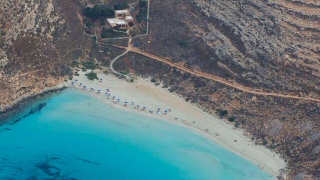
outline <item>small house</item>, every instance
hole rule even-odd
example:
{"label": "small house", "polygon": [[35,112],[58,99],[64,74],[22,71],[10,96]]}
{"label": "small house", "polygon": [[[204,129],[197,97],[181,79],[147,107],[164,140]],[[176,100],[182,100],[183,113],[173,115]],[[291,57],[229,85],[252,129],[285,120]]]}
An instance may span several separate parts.
{"label": "small house", "polygon": [[133,22],[134,24],[134,18],[130,15],[126,16],[125,15],[125,20],[128,22]]}
{"label": "small house", "polygon": [[128,23],[124,20],[122,20],[118,18],[110,18],[112,19],[107,19],[108,23],[113,27],[111,28],[119,27],[119,29],[127,29]]}
{"label": "small house", "polygon": [[130,16],[130,12],[127,10],[116,10],[115,13],[115,17],[120,19],[124,19],[126,15],[127,16]]}

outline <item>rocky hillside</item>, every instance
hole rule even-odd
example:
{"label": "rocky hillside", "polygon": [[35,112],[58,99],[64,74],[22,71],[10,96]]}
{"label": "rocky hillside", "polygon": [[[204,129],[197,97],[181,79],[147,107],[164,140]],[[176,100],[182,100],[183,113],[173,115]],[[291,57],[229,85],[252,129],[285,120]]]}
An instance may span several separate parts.
{"label": "rocky hillside", "polygon": [[[140,49],[181,64],[194,70],[207,72],[223,78],[257,90],[307,97],[320,98],[320,80],[319,76],[320,60],[320,14],[318,1],[277,1],[255,0],[225,1],[185,0],[181,1],[167,0],[153,0],[151,4],[150,21],[150,36],[142,38],[134,38],[134,42],[139,45]],[[124,62],[117,68],[132,72],[131,68],[138,74],[155,77],[173,91],[184,96],[186,100],[197,104],[203,109],[222,117],[221,110],[228,110],[228,115],[223,115],[225,119],[235,118],[235,127],[246,129],[247,135],[259,143],[267,146],[282,154],[288,162],[288,173],[290,179],[297,179],[301,178],[312,179],[320,178],[320,135],[320,107],[319,103],[253,95],[239,91],[205,79],[193,77],[189,74],[171,69],[160,63],[139,55],[131,54],[131,64]]]}
{"label": "rocky hillside", "polygon": [[82,28],[81,21],[77,14],[82,8],[80,3],[76,1],[65,1],[55,0],[41,1],[0,1],[0,62],[0,110],[15,100],[24,95],[33,94],[41,91],[45,88],[54,86],[58,83],[63,81],[68,75],[73,74],[68,66],[71,61],[84,55],[85,47],[92,44],[90,38],[82,36]]}

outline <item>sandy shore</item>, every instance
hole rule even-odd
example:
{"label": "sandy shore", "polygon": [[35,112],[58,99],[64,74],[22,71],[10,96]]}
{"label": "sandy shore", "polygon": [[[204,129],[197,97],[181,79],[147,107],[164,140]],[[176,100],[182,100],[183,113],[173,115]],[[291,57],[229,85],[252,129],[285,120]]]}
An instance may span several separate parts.
{"label": "sandy shore", "polygon": [[[148,80],[141,79],[135,80],[132,84],[111,75],[98,74],[98,77],[103,79],[101,83],[97,80],[93,81],[89,81],[83,72],[79,72],[80,76],[75,76],[73,80],[74,85],[71,84],[72,81],[68,81],[64,85],[68,87],[72,87],[91,94],[112,105],[147,114],[156,116],[181,125],[191,129],[218,143],[229,150],[245,158],[259,166],[262,169],[276,178],[280,169],[285,168],[285,162],[275,153],[265,147],[256,145],[248,138],[244,136],[242,131],[234,129],[232,124],[228,124],[224,121],[215,117],[211,116],[189,103],[185,102],[185,100],[171,93],[166,89],[161,88],[161,86],[156,86]],[[173,111],[167,113],[167,115],[162,114],[166,109],[170,109]],[[108,87],[110,90],[110,98],[105,94]],[[139,110],[134,108],[137,105],[141,106]],[[140,111],[145,106],[147,111]],[[160,108],[161,113],[157,113],[157,108]],[[129,104],[125,107],[124,107],[126,100]],[[152,113],[148,112],[151,108],[154,112]],[[86,91],[82,88],[86,85]],[[134,101],[134,107],[130,104]],[[94,87],[95,91],[89,89]],[[102,93],[97,93],[99,89]],[[114,95],[116,98],[112,100]],[[120,98],[120,102],[116,101]]]}

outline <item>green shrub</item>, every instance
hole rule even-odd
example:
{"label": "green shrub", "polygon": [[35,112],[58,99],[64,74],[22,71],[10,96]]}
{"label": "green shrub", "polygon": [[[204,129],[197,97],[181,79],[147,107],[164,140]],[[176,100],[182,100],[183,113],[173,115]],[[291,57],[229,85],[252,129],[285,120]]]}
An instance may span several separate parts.
{"label": "green shrub", "polygon": [[139,3],[139,7],[147,7],[147,1],[145,0],[140,0]]}
{"label": "green shrub", "polygon": [[233,122],[237,119],[233,116],[231,116],[231,118],[230,116],[228,120],[231,122]]}
{"label": "green shrub", "polygon": [[90,80],[94,80],[95,79],[99,80],[98,76],[97,75],[97,74],[92,71],[89,73],[84,75],[87,76],[88,79]]}
{"label": "green shrub", "polygon": [[94,25],[93,22],[88,22],[90,21],[86,22],[85,23],[86,27],[90,27]]}
{"label": "green shrub", "polygon": [[126,3],[121,3],[114,6],[115,11],[116,10],[122,10],[127,8],[128,6],[128,4]]}
{"label": "green shrub", "polygon": [[156,81],[157,80],[153,78],[152,80],[151,78],[151,82],[155,83]]}
{"label": "green shrub", "polygon": [[82,66],[86,69],[88,69],[95,70],[96,68],[96,64],[92,61],[88,62],[82,62]]}
{"label": "green shrub", "polygon": [[125,70],[121,70],[120,73],[124,75],[128,75],[129,73],[129,72]]}
{"label": "green shrub", "polygon": [[84,9],[83,10],[83,14],[88,17],[92,19],[93,21],[99,19],[101,17],[105,17],[103,18],[109,17],[113,17],[114,15],[114,10],[111,8],[105,5],[95,5],[93,8],[89,7],[88,7]]}
{"label": "green shrub", "polygon": [[147,19],[147,11],[148,11],[147,7],[140,7],[139,10],[139,12],[137,16],[136,17],[138,22],[142,22],[140,21],[145,20]]}
{"label": "green shrub", "polygon": [[221,116],[224,116],[228,114],[228,111],[226,110],[222,110],[220,113]]}
{"label": "green shrub", "polygon": [[190,47],[190,43],[186,40],[179,40],[178,43],[179,46],[185,48],[186,48]]}

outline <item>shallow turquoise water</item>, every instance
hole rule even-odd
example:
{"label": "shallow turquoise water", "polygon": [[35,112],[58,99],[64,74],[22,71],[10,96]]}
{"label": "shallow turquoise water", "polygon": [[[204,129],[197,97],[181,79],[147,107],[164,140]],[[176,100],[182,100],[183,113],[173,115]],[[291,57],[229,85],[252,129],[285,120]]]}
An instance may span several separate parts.
{"label": "shallow turquoise water", "polygon": [[263,179],[271,179],[270,175],[262,171],[258,167],[239,156],[227,150],[199,135],[189,130],[174,124],[146,116],[142,114],[116,109],[86,94],[71,90],[67,90],[47,100],[47,105],[39,112],[31,115],[14,124],[10,122],[0,127],[0,179],[100,179],[162,179],[170,180],[181,179],[252,179],[256,180]]}

